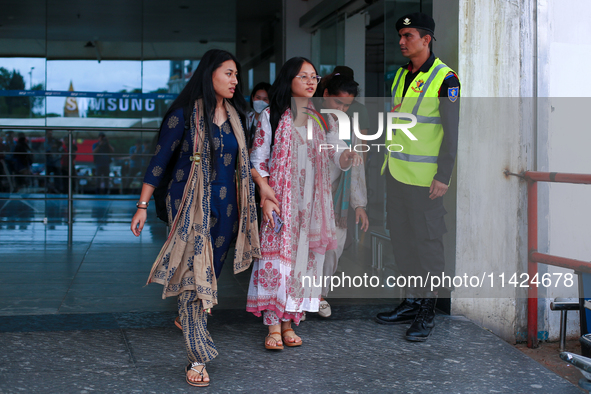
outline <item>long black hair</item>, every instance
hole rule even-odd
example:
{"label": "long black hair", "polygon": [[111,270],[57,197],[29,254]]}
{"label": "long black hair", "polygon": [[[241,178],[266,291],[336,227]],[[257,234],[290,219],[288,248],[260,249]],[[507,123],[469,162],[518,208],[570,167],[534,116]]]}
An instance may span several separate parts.
{"label": "long black hair", "polygon": [[[242,125],[246,125],[245,116],[247,105],[241,90],[241,66],[236,57],[229,52],[217,49],[211,49],[204,54],[190,80],[178,96],[171,105],[164,117],[164,119],[172,112],[179,108],[184,108],[185,123],[190,122],[187,118],[191,116],[194,104],[197,99],[202,99],[203,103],[205,126],[205,131],[209,140],[209,153],[212,164],[216,161],[213,154],[214,146],[213,137],[211,133],[215,111],[217,103],[215,89],[214,91],[212,76],[215,70],[219,68],[223,62],[230,60],[235,62],[237,69],[237,83],[234,95],[229,101],[238,112]],[[161,133],[163,124],[160,130]]]}
{"label": "long black hair", "polygon": [[304,63],[309,63],[314,69],[317,72],[316,68],[311,61],[303,57],[293,57],[284,63],[280,70],[278,75],[271,88],[270,95],[270,120],[272,131],[272,145],[274,141],[275,132],[281,117],[286,110],[291,107],[292,92],[291,87],[293,79],[298,75]]}

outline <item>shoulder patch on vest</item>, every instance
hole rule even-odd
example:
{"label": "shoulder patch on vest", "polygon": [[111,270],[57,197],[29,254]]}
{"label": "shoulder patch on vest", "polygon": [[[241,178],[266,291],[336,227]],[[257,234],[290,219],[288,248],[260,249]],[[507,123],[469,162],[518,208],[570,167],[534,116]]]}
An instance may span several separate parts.
{"label": "shoulder patch on vest", "polygon": [[449,88],[448,89],[448,97],[451,102],[456,102],[457,98],[458,98],[459,88],[460,87],[451,87]]}

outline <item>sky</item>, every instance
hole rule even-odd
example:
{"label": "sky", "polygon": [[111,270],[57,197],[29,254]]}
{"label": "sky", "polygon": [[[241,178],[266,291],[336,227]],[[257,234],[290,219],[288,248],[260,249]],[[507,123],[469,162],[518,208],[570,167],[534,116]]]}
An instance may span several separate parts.
{"label": "sky", "polygon": [[[31,78],[33,87],[40,83],[46,85],[46,90],[64,91],[68,89],[71,81],[76,91],[110,92],[117,92],[124,90],[142,89],[145,93],[161,88],[166,88],[170,73],[170,61],[108,61],[104,60],[99,63],[95,60],[47,60],[43,58],[0,58],[0,67],[4,67],[10,71],[17,70],[24,77],[26,90],[31,88]],[[55,113],[62,114],[66,98],[62,97],[47,98],[47,113]]]}

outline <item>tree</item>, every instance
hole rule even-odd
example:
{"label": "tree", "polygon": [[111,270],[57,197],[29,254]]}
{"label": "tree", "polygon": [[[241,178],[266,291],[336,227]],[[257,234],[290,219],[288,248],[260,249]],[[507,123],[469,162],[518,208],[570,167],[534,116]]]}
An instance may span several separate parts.
{"label": "tree", "polygon": [[[41,96],[35,96],[31,98],[32,100],[32,105],[33,117],[43,117],[45,116],[44,109],[45,97]],[[32,87],[31,90],[36,91],[34,90],[41,91],[45,89],[44,85],[40,83]]]}
{"label": "tree", "polygon": [[[31,100],[27,97],[12,97],[0,96],[0,117],[28,117],[30,114]],[[0,90],[25,90],[25,84],[23,76],[16,70],[10,72],[6,69],[0,66]]]}

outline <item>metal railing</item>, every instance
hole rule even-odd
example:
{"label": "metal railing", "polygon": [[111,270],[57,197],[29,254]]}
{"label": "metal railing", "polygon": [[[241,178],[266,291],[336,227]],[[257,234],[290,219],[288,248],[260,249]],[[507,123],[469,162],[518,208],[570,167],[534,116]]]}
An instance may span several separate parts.
{"label": "metal railing", "polygon": [[577,184],[591,184],[591,174],[578,174],[547,172],[528,171],[521,174],[515,174],[505,171],[506,175],[512,175],[520,177],[528,182],[528,276],[530,282],[528,288],[528,312],[527,347],[534,348],[538,346],[538,283],[533,281],[537,278],[538,270],[538,263],[572,269],[579,272],[591,273],[591,262],[588,262],[541,253],[538,252],[538,191],[537,182],[544,182],[566,183]]}
{"label": "metal railing", "polygon": [[[89,175],[79,175],[75,173],[72,157],[77,156],[91,155],[93,156],[108,155],[114,157],[125,157],[130,156],[129,153],[85,153],[73,152],[74,145],[73,140],[73,136],[74,132],[88,131],[100,133],[101,132],[142,132],[147,133],[158,132],[158,128],[127,128],[105,127],[79,127],[71,128],[44,126],[6,126],[0,125],[0,130],[4,130],[15,131],[19,130],[50,131],[59,131],[64,130],[67,134],[67,152],[59,152],[60,155],[67,155],[68,168],[67,175],[57,174],[48,174],[42,175],[9,173],[5,162],[3,160],[0,169],[0,179],[7,178],[11,192],[9,198],[0,198],[0,200],[14,200],[12,190],[12,180],[22,178],[44,178],[47,183],[48,178],[61,179],[65,179],[67,186],[67,197],[58,197],[58,196],[35,198],[28,197],[27,200],[67,200],[68,244],[72,244],[74,216],[73,215],[73,206],[74,200],[103,200],[104,198],[74,196],[73,181],[85,178],[89,178]],[[45,156],[55,154],[54,152],[0,152],[0,154],[16,156],[21,155],[28,155],[32,154]],[[121,179],[121,188],[125,180],[134,179],[134,176],[125,176],[122,174],[116,177]],[[136,154],[137,157],[152,157],[153,153]],[[135,201],[138,197],[120,198],[119,200],[124,200]],[[110,180],[107,180],[107,187],[108,189]],[[45,190],[47,190],[47,184],[45,184]],[[97,177],[94,173],[92,177]]]}

